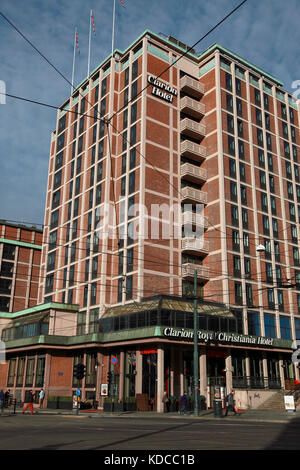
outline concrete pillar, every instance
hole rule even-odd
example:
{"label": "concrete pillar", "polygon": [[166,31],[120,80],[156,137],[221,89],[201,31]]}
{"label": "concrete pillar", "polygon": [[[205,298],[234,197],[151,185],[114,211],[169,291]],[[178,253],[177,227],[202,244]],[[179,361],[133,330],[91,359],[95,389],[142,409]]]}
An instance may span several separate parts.
{"label": "concrete pillar", "polygon": [[101,383],[103,382],[102,379],[103,368],[102,361],[103,361],[101,353],[97,352],[97,356],[96,365],[97,365],[96,372],[96,395],[95,400],[99,402],[100,401],[101,393]]}
{"label": "concrete pillar", "polygon": [[170,378],[170,391],[169,393],[172,397],[173,396],[175,395],[174,390],[174,385],[175,373],[174,373],[176,365],[175,360],[175,351],[173,345],[171,348],[171,359]]}
{"label": "concrete pillar", "polygon": [[232,390],[232,365],[231,350],[229,350],[229,353],[225,360],[226,378],[226,394],[230,393]]}
{"label": "concrete pillar", "polygon": [[143,370],[142,372],[143,361],[143,357],[141,353],[137,349],[136,354],[136,379],[135,384],[136,394],[141,394],[142,392],[142,376]]}
{"label": "concrete pillar", "polygon": [[262,356],[263,371],[264,385],[266,387],[268,387],[268,367],[266,353],[264,352],[263,351]]}
{"label": "concrete pillar", "polygon": [[121,351],[120,354],[120,365],[119,384],[119,401],[122,401],[124,398],[124,385],[125,369],[124,371],[125,365],[125,355],[124,351]]}
{"label": "concrete pillar", "polygon": [[162,403],[162,399],[164,391],[164,351],[163,347],[160,346],[157,351],[157,412],[163,412],[164,410],[164,404]]}
{"label": "concrete pillar", "polygon": [[200,395],[202,395],[206,397],[206,403],[207,401],[207,361],[206,350],[204,349],[200,349],[199,354],[199,359],[200,379]]}
{"label": "concrete pillar", "polygon": [[283,361],[280,355],[279,364],[279,369],[281,385],[282,389],[285,389],[285,385],[284,368]]}
{"label": "concrete pillar", "polygon": [[183,361],[183,352],[181,349],[179,352],[179,361],[180,379],[180,396],[182,396],[184,392],[184,378]]}

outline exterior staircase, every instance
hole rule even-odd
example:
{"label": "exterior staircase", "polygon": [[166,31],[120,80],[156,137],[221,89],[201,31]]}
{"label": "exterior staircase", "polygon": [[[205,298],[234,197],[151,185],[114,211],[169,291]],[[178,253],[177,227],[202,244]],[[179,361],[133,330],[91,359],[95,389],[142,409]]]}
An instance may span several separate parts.
{"label": "exterior staircase", "polygon": [[290,390],[281,390],[275,393],[257,408],[263,410],[285,411],[284,396],[287,395],[294,395],[296,411],[300,409],[300,395],[298,391],[298,393],[293,390],[289,391]]}

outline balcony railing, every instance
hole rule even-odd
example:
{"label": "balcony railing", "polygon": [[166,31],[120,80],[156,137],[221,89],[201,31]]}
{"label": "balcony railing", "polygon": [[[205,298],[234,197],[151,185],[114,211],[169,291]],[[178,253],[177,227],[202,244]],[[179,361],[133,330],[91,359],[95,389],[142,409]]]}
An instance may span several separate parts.
{"label": "balcony railing", "polygon": [[193,279],[195,270],[197,270],[197,279],[200,280],[209,280],[209,267],[191,263],[184,263],[182,266],[182,277],[186,279]]}
{"label": "balcony railing", "polygon": [[199,81],[188,76],[185,76],[181,78],[180,83],[180,89],[185,92],[193,96],[198,98],[202,96],[204,93],[204,84]]}
{"label": "balcony railing", "polygon": [[269,378],[270,377],[252,376],[232,376],[232,384],[233,388],[256,389],[282,389],[280,378],[273,377]]}
{"label": "balcony railing", "polygon": [[202,160],[206,158],[206,147],[200,145],[188,140],[185,140],[181,142],[181,146],[180,151],[181,149],[181,155],[189,157],[198,162],[204,161]]}
{"label": "balcony railing", "polygon": [[191,187],[190,186],[186,186],[186,187],[181,188],[182,201],[188,201],[200,203],[205,204],[207,204],[207,193]]}
{"label": "balcony railing", "polygon": [[180,110],[185,113],[185,114],[190,115],[196,118],[200,118],[204,116],[205,114],[205,105],[187,96],[184,97],[180,99]]}
{"label": "balcony railing", "polygon": [[183,118],[185,119],[181,120],[180,127],[180,132],[184,134],[193,138],[200,139],[206,136],[206,126],[190,119],[188,118]]}
{"label": "balcony railing", "polygon": [[182,213],[182,224],[192,225],[202,227],[205,229],[209,228],[208,227],[208,221],[207,217],[195,213],[191,211],[186,211]]}
{"label": "balcony railing", "polygon": [[198,166],[190,164],[191,163],[185,163],[181,165],[181,177],[193,182],[205,182],[207,179],[207,170],[203,168],[199,168]]}
{"label": "balcony railing", "polygon": [[199,238],[184,238],[183,237],[181,247],[182,245],[182,251],[193,253],[197,252],[198,253],[208,253],[209,251],[209,242]]}

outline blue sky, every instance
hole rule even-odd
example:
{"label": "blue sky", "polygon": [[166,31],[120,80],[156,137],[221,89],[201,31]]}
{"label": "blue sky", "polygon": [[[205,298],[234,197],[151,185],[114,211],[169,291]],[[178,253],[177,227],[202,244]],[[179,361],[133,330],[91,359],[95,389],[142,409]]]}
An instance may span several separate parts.
{"label": "blue sky", "polygon": [[[49,157],[50,135],[56,124],[56,111],[35,105],[7,98],[5,105],[0,105],[0,219],[37,223],[43,223]],[[80,54],[77,58],[75,85],[87,76],[87,63],[89,16],[90,8],[94,11],[96,33],[92,45],[91,71],[111,53],[112,14],[113,0],[13,0],[1,0],[1,10],[54,64],[71,81],[74,31],[75,25],[78,29]],[[250,0],[212,34],[197,46],[196,51],[200,53],[213,43],[218,42],[273,75],[284,83],[284,88],[293,93],[292,82],[300,79],[300,64],[298,54],[300,4],[299,0],[289,0],[283,4],[282,0]],[[189,45],[193,44],[237,5],[240,0],[154,0],[150,1],[124,0],[126,9],[117,1],[115,47],[124,51],[145,29],[174,36]],[[7,93],[59,106],[69,96],[70,87],[0,16],[0,36],[1,40],[0,57],[0,80],[5,81]]]}

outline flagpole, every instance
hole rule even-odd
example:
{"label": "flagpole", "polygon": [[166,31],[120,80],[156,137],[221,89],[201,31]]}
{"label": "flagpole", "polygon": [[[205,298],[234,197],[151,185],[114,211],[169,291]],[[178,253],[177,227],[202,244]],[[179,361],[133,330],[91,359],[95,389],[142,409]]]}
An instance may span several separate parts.
{"label": "flagpole", "polygon": [[74,45],[73,58],[72,75],[72,80],[71,91],[71,95],[72,95],[74,88],[74,81],[75,65],[75,55],[76,47],[76,36],[77,28],[75,28],[74,41]]}
{"label": "flagpole", "polygon": [[92,13],[92,9],[90,12],[90,23],[89,36],[89,40],[88,57],[88,76],[89,78],[90,70],[90,62],[91,46],[91,29]]}
{"label": "flagpole", "polygon": [[113,17],[112,34],[112,56],[113,58],[114,48],[114,39],[115,23],[115,0],[114,0],[113,11]]}

